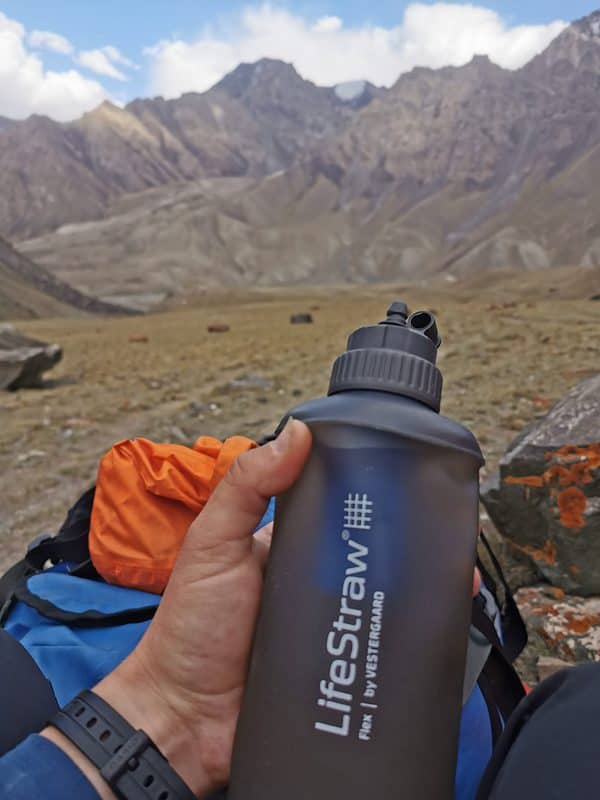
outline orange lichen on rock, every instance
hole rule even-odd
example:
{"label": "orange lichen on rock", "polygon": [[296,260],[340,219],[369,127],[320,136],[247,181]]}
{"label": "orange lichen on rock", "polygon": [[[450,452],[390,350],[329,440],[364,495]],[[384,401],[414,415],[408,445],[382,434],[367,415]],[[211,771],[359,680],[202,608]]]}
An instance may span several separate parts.
{"label": "orange lichen on rock", "polygon": [[[553,459],[554,463],[540,475],[518,476],[507,476],[504,480],[505,484],[540,488],[546,486],[550,487],[551,497],[556,497],[561,523],[566,528],[576,531],[584,527],[585,523],[584,514],[587,502],[585,494],[579,487],[591,483],[593,479],[592,471],[600,468],[600,443],[595,443],[587,446],[567,445],[545,454],[547,460]],[[557,492],[557,485],[564,488]]]}
{"label": "orange lichen on rock", "polygon": [[572,633],[578,635],[585,635],[591,628],[600,624],[600,614],[586,615],[582,615],[572,611],[564,612],[564,616],[568,630]]}
{"label": "orange lichen on rock", "polygon": [[558,460],[562,464],[551,467],[544,475],[548,475],[549,480],[554,476],[557,466],[559,471],[559,480],[561,485],[576,484],[586,484],[592,481],[592,470],[600,469],[600,443],[595,443],[587,446],[566,445],[554,451],[550,451],[545,454],[546,459]]}
{"label": "orange lichen on rock", "polygon": [[539,487],[550,484],[556,479],[561,486],[568,486],[574,484],[586,484],[591,482],[593,478],[591,474],[592,470],[600,469],[600,442],[584,447],[573,445],[566,445],[554,451],[550,451],[545,454],[547,460],[551,459],[558,462],[549,467],[542,475],[516,476],[507,476],[504,480],[506,484]]}
{"label": "orange lichen on rock", "polygon": [[537,548],[527,545],[520,545],[513,541],[510,544],[518,550],[528,554],[536,561],[541,561],[550,565],[553,565],[557,563],[557,550],[554,544],[548,539],[543,548]]}
{"label": "orange lichen on rock", "polygon": [[557,479],[559,485],[565,487],[579,482],[584,483],[590,482],[591,478],[587,479],[587,471],[581,468],[584,464],[576,464],[571,467],[567,467],[557,464],[555,464],[546,471],[543,475],[544,483],[549,484],[553,479]]}
{"label": "orange lichen on rock", "polygon": [[564,599],[566,593],[562,588],[558,587],[548,587],[548,593],[552,595],[555,599],[560,600]]}
{"label": "orange lichen on rock", "polygon": [[538,616],[547,616],[551,617],[556,616],[558,612],[554,604],[548,603],[549,604],[539,605],[531,609],[531,614]]}
{"label": "orange lichen on rock", "polygon": [[507,476],[504,480],[505,483],[511,485],[520,485],[537,487],[541,487],[545,485],[545,481],[543,476],[538,476],[532,475],[530,476],[524,476],[520,477],[514,476]]}
{"label": "orange lichen on rock", "polygon": [[543,549],[538,549],[532,548],[532,554],[536,560],[544,561],[551,565],[556,564],[557,558],[557,550],[555,545],[548,539]]}
{"label": "orange lichen on rock", "polygon": [[567,528],[574,529],[581,529],[585,524],[584,513],[587,502],[585,494],[577,486],[572,486],[560,492],[557,497],[557,502],[560,514],[560,520],[562,525]]}

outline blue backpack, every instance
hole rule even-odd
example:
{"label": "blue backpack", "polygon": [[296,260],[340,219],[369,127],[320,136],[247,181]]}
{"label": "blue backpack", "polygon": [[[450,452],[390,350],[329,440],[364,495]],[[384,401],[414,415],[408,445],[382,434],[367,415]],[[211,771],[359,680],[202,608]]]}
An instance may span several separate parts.
{"label": "blue backpack", "polygon": [[[0,580],[0,627],[30,655],[31,670],[9,675],[3,640],[0,636],[0,708],[11,708],[8,698],[19,693],[19,725],[12,723],[10,714],[3,713],[0,734],[0,755],[15,745],[28,733],[38,731],[59,706],[64,705],[83,689],[91,688],[120,663],[138,643],[150,622],[160,601],[161,596],[105,583],[96,573],[90,560],[87,541],[94,490],[90,488],[73,507],[56,537],[40,537],[31,544],[24,559],[13,566]],[[504,589],[503,605],[498,607],[495,582],[479,561],[485,586],[473,603],[473,614],[465,680],[455,791],[456,800],[474,800],[480,780],[505,721],[524,694],[523,687],[511,664],[526,642],[525,628],[497,561],[491,552],[491,557]],[[36,694],[33,689],[46,681],[52,686],[46,708],[41,710],[39,701],[28,703]],[[272,500],[260,526],[273,519],[274,504]]]}

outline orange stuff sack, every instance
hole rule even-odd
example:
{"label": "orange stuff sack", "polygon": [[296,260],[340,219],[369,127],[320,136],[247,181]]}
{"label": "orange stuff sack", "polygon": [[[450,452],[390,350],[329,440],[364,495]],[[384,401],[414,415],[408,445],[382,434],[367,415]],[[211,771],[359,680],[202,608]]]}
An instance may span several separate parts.
{"label": "orange stuff sack", "polygon": [[189,526],[203,508],[213,490],[239,454],[256,446],[254,442],[244,437],[234,435],[223,443],[211,437],[200,437],[192,448],[171,444],[158,444],[143,438],[118,442],[100,461],[90,524],[89,547],[92,562],[96,570],[107,582],[160,594],[164,589]]}

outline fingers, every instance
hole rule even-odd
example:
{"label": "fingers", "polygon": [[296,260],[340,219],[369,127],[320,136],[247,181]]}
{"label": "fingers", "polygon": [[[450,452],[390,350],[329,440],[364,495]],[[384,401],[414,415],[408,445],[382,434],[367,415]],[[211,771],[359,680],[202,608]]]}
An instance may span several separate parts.
{"label": "fingers", "polygon": [[210,547],[230,541],[238,541],[250,536],[260,521],[270,498],[288,489],[299,476],[310,450],[311,436],[308,427],[298,420],[291,420],[276,440],[264,446],[244,453],[237,458],[214,492],[203,511],[193,524],[187,538],[198,542],[203,547]]}

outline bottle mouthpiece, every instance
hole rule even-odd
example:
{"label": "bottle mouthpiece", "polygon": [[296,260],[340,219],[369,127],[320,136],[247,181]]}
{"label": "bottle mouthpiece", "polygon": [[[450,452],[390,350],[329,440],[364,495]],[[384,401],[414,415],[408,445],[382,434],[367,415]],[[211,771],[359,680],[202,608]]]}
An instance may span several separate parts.
{"label": "bottle mouthpiece", "polygon": [[434,315],[426,311],[419,311],[409,315],[407,304],[398,300],[388,307],[386,319],[378,324],[359,328],[350,335],[346,351],[337,358],[333,366],[328,394],[350,390],[363,389],[390,392],[417,399],[439,412],[441,398],[442,376],[435,364],[438,347],[441,343]]}
{"label": "bottle mouthpiece", "polygon": [[441,344],[441,338],[438,332],[435,316],[429,312],[425,311],[418,311],[410,315],[407,322],[408,326],[428,337],[435,345],[437,350]]}

